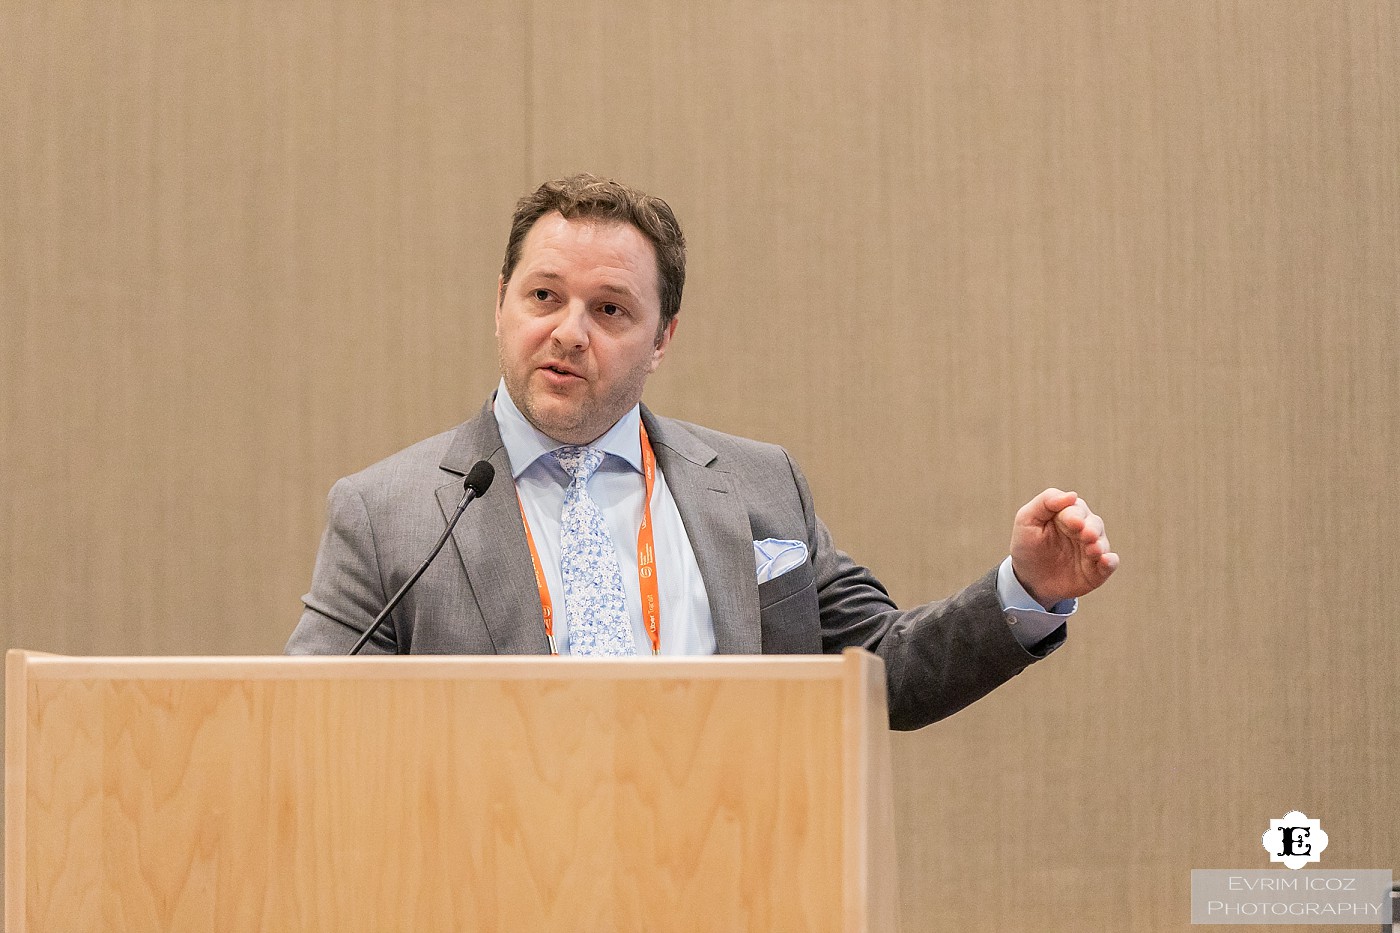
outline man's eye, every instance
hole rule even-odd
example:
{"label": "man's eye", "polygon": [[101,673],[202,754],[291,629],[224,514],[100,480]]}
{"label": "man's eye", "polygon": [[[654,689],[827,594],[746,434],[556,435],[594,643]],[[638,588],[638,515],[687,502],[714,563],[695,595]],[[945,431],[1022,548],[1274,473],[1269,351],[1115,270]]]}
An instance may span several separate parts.
{"label": "man's eye", "polygon": [[542,302],[548,300],[551,294],[545,289],[540,288],[533,290],[532,294],[535,299]]}
{"label": "man's eye", "polygon": [[623,310],[619,305],[609,303],[603,305],[601,309],[603,314],[610,316],[617,316],[623,314]]}

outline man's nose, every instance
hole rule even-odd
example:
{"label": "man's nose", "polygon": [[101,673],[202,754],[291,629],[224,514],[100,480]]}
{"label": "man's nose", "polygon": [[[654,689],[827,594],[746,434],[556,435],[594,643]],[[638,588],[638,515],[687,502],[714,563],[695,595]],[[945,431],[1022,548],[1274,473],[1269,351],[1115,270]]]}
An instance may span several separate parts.
{"label": "man's nose", "polygon": [[582,349],[587,347],[589,342],[589,320],[586,307],[581,301],[574,301],[566,305],[552,333],[554,341],[566,349]]}

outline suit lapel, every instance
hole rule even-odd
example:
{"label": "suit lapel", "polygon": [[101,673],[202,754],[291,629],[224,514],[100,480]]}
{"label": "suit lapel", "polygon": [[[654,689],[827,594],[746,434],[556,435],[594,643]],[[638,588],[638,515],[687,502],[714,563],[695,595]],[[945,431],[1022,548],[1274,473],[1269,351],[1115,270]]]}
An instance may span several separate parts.
{"label": "suit lapel", "polygon": [[[487,459],[495,470],[495,479],[485,495],[472,504],[455,529],[452,537],[496,654],[548,654],[548,645],[543,628],[543,613],[511,475],[511,465],[488,402],[482,413],[459,429],[439,467],[448,473],[463,477],[477,460]],[[456,480],[436,490],[446,523],[460,500],[463,487]]]}
{"label": "suit lapel", "polygon": [[717,654],[760,654],[762,645],[757,585],[753,555],[753,539],[746,506],[735,484],[733,475],[716,466],[717,453],[678,422],[657,418],[643,405],[642,416],[655,451],[657,462],[686,528],[707,592],[716,635]]}

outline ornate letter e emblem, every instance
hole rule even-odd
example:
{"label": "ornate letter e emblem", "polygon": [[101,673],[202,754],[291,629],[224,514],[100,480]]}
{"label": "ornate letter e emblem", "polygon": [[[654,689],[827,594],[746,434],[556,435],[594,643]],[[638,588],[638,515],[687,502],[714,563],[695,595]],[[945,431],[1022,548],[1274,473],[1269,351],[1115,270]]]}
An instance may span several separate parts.
{"label": "ornate letter e emblem", "polygon": [[1262,835],[1262,843],[1272,862],[1281,862],[1290,869],[1301,869],[1307,864],[1320,861],[1320,853],[1328,846],[1328,835],[1320,827],[1320,820],[1309,819],[1301,811],[1290,811],[1284,818],[1270,820],[1270,829]]}

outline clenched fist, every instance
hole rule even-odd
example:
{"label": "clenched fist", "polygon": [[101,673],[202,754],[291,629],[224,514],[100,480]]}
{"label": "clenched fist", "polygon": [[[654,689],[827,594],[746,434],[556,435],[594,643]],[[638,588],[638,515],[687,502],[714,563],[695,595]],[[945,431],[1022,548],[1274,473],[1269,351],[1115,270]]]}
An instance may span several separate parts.
{"label": "clenched fist", "polygon": [[1021,584],[1035,600],[1048,609],[1060,601],[1085,595],[1103,584],[1119,565],[1119,556],[1111,551],[1103,522],[1076,493],[1049,488],[1018,510],[1013,527],[1010,551],[1014,573]]}

